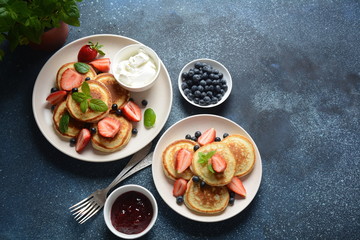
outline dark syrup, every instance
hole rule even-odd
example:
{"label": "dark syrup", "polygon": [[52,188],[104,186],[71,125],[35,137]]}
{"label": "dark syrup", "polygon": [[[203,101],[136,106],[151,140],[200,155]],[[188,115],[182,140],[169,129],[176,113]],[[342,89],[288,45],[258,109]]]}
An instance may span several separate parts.
{"label": "dark syrup", "polygon": [[141,232],[146,229],[150,222],[153,216],[153,209],[152,205],[150,201],[144,194],[134,191],[129,191],[119,196],[115,201],[112,207],[111,212],[111,221],[115,229],[122,233],[129,234],[136,234]]}

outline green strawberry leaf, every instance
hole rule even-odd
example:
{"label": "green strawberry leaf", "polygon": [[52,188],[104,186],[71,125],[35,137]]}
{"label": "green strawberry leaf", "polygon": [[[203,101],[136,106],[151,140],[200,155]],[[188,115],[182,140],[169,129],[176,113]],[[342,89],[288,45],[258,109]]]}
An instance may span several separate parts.
{"label": "green strawberry leaf", "polygon": [[59,123],[59,128],[60,132],[64,133],[67,132],[68,128],[69,120],[70,122],[70,117],[68,113],[69,112],[65,112],[62,116]]}
{"label": "green strawberry leaf", "polygon": [[100,112],[104,112],[108,110],[108,107],[106,103],[99,99],[91,99],[90,102],[89,106],[92,110]]}
{"label": "green strawberry leaf", "polygon": [[74,64],[74,66],[77,72],[82,73],[80,74],[84,74],[86,73],[90,70],[90,66],[88,64],[80,62],[78,62]]}
{"label": "green strawberry leaf", "polygon": [[80,103],[80,108],[83,113],[85,113],[89,106],[88,102],[89,101],[85,100],[84,101]]}
{"label": "green strawberry leaf", "polygon": [[198,162],[201,163],[207,163],[210,158],[217,152],[215,151],[211,151],[206,153],[200,152],[198,154],[199,158]]}

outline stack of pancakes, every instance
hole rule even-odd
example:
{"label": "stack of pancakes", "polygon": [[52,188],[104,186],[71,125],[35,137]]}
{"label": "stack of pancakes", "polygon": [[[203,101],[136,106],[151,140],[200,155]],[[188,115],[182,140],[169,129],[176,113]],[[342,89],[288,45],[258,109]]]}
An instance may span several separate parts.
{"label": "stack of pancakes", "polygon": [[[84,81],[87,81],[90,88],[90,93],[93,99],[100,99],[108,106],[108,110],[104,112],[95,111],[89,108],[83,113],[80,108],[80,104],[73,99],[70,92],[64,101],[56,105],[53,114],[53,122],[57,133],[61,136],[68,139],[72,138],[76,138],[81,129],[87,127],[97,127],[97,122],[106,117],[111,117],[117,119],[121,124],[120,130],[114,137],[110,138],[101,136],[97,130],[95,134],[92,134],[92,146],[96,149],[103,152],[113,152],[122,149],[130,140],[132,128],[132,124],[125,118],[110,112],[112,104],[117,104],[118,108],[125,104],[130,98],[130,93],[125,89],[121,87],[112,74],[108,73],[103,73],[97,74],[95,70],[89,65],[90,69],[86,74],[82,74]],[[75,62],[71,62],[63,65],[58,71],[56,81],[57,86],[61,91],[60,82],[62,74],[66,69],[70,68],[74,69]],[[64,114],[69,114],[70,118],[67,132],[60,132],[60,120]],[[77,88],[80,93],[82,88]]]}
{"label": "stack of pancakes", "polygon": [[[195,141],[184,139],[173,142],[166,147],[162,154],[162,164],[165,175],[170,179],[174,180],[181,178],[188,180],[187,189],[184,195],[184,204],[190,209],[198,213],[207,214],[218,214],[225,210],[229,203],[230,196],[229,189],[225,186],[230,183],[233,177],[243,177],[251,172],[255,163],[255,152],[253,144],[247,137],[238,134],[234,134],[225,138],[219,142],[213,142],[199,148],[195,151],[193,146],[198,145]],[[222,157],[226,162],[227,166],[224,172],[220,173],[214,173],[210,171],[206,163],[199,163],[199,153],[205,154],[214,151]],[[176,172],[175,165],[177,152],[184,147],[193,153],[192,165],[186,170],[180,174]],[[193,175],[200,177],[200,181],[194,181]],[[207,184],[201,185],[199,182],[204,181]]]}

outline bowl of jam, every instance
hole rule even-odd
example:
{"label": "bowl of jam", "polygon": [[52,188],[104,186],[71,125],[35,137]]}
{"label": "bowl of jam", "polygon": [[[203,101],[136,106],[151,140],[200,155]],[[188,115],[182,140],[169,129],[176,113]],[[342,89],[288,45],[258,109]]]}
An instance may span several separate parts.
{"label": "bowl of jam", "polygon": [[133,239],[138,238],[146,234],[154,225],[158,214],[158,209],[156,201],[151,192],[145,188],[139,185],[129,184],[120,187],[114,190],[108,197],[104,206],[104,216],[105,222],[110,231],[117,236],[126,239]]}

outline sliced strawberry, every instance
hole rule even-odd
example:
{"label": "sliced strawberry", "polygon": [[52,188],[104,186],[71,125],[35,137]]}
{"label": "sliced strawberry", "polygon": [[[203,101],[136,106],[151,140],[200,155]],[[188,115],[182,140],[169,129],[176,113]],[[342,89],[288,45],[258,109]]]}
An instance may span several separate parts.
{"label": "sliced strawberry", "polygon": [[101,136],[106,137],[112,138],[113,137],[119,132],[121,123],[120,122],[120,121],[114,118],[110,117],[106,117],[104,118],[98,122],[98,131]]}
{"label": "sliced strawberry", "polygon": [[135,103],[133,101],[129,101],[121,108],[122,112],[128,120],[136,122],[138,122],[141,120],[142,116],[140,107]]}
{"label": "sliced strawberry", "polygon": [[91,65],[99,71],[102,72],[109,72],[110,68],[110,59],[108,58],[100,58],[102,59],[97,59],[90,62],[89,64]]}
{"label": "sliced strawberry", "polygon": [[97,57],[98,53],[101,55],[106,55],[99,49],[103,46],[96,43],[95,45],[91,42],[89,42],[89,43],[81,47],[78,54],[78,61],[81,62],[89,62],[93,60]]}
{"label": "sliced strawberry", "polygon": [[213,128],[211,128],[207,130],[203,133],[201,135],[198,139],[197,142],[198,140],[198,142],[201,146],[211,143],[215,140],[216,134],[216,130]]}
{"label": "sliced strawberry", "polygon": [[191,164],[192,163],[193,153],[186,149],[183,148],[179,150],[176,155],[175,168],[177,172],[177,173],[181,173],[185,171]]}
{"label": "sliced strawberry", "polygon": [[227,166],[227,164],[224,158],[219,154],[214,154],[209,161],[209,164],[211,164],[214,171],[218,173],[224,172]]}
{"label": "sliced strawberry", "polygon": [[58,91],[51,93],[46,99],[46,101],[50,102],[53,105],[55,105],[59,103],[64,100],[66,95],[67,95],[67,92],[65,91]]}
{"label": "sliced strawberry", "polygon": [[75,150],[79,153],[86,147],[89,142],[91,138],[91,134],[88,128],[83,128],[78,135],[75,147]]}
{"label": "sliced strawberry", "polygon": [[70,91],[74,88],[79,88],[84,80],[83,76],[73,69],[69,68],[63,72],[63,73],[60,80],[60,87],[61,89],[66,91]]}
{"label": "sliced strawberry", "polygon": [[180,196],[184,195],[184,194],[186,191],[187,185],[187,181],[185,179],[181,178],[177,179],[174,183],[173,190],[173,196],[177,197]]}
{"label": "sliced strawberry", "polygon": [[242,181],[237,177],[233,177],[231,181],[227,186],[230,190],[243,197],[246,197],[246,190],[243,185]]}

